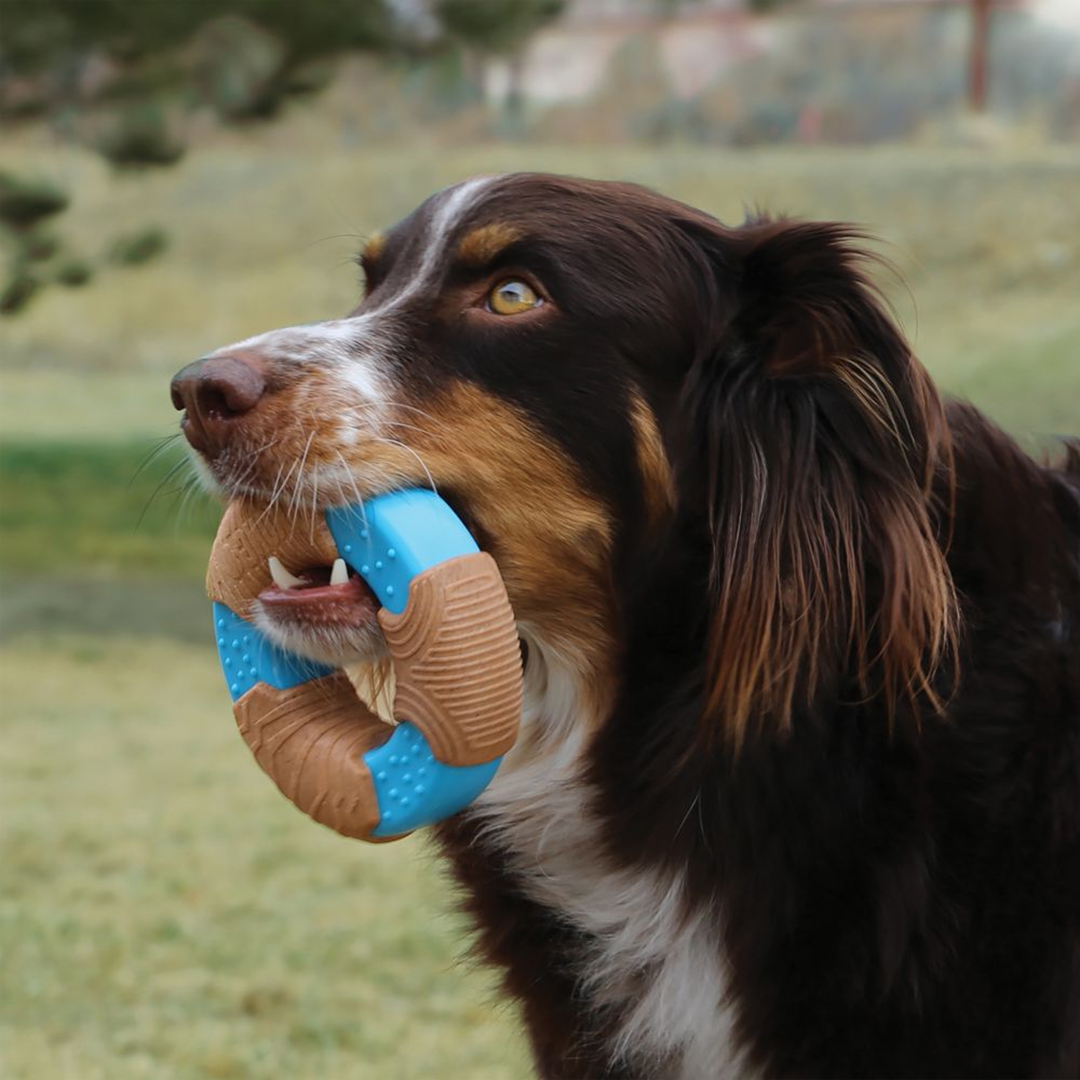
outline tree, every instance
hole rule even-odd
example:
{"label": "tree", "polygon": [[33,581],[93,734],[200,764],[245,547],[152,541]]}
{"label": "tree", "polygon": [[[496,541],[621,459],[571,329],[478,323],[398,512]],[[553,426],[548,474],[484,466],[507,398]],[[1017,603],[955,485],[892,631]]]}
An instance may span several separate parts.
{"label": "tree", "polygon": [[385,0],[304,0],[300,3],[277,0],[177,0],[173,2],[149,2],[145,0],[4,0],[3,34],[0,38],[0,71],[29,72],[52,67],[74,54],[100,50],[127,59],[174,52],[206,21],[229,15],[245,18],[280,37],[292,62],[355,48],[384,45],[391,17]]}
{"label": "tree", "polygon": [[519,50],[534,32],[561,13],[565,6],[565,0],[516,0],[512,4],[501,0],[436,0],[435,11],[445,30],[463,43],[483,53],[493,55],[507,55]]}
{"label": "tree", "polygon": [[223,119],[232,121],[272,115],[287,94],[313,85],[313,58],[336,55],[350,49],[385,47],[391,40],[391,15],[387,0],[105,0],[0,0],[4,4],[3,34],[0,38],[0,110],[5,104],[5,79],[13,85],[28,76],[43,90],[34,102],[40,110],[63,116],[73,132],[73,119],[85,113],[78,91],[79,76],[90,57],[109,58],[115,73],[92,107],[113,115],[92,123],[94,134],[79,133],[118,167],[169,165],[181,157],[184,149],[169,118],[198,100],[210,104]]}
{"label": "tree", "polygon": [[758,14],[767,14],[773,12],[782,7],[797,2],[797,0],[747,0],[747,7],[754,12]]}
{"label": "tree", "polygon": [[513,113],[519,109],[522,98],[520,82],[521,70],[521,54],[525,44],[536,31],[564,11],[566,0],[515,0],[511,3],[501,0],[436,0],[434,12],[447,33],[468,49],[473,50],[483,58],[494,56],[506,57],[510,64],[510,81],[506,102],[507,111]]}

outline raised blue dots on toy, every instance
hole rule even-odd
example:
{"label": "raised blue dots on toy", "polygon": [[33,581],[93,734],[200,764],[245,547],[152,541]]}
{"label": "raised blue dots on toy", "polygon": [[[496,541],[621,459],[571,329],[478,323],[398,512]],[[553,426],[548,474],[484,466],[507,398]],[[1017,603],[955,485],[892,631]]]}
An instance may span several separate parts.
{"label": "raised blue dots on toy", "polygon": [[216,625],[219,631],[218,652],[233,701],[241,697],[260,681],[278,689],[285,689],[330,674],[332,668],[281,649],[270,642],[256,627],[242,619],[222,603],[214,603],[213,607]]}
{"label": "raised blue dots on toy", "polygon": [[416,489],[382,495],[363,504],[331,509],[326,512],[326,521],[338,549],[347,564],[361,575],[376,595],[381,605],[397,615],[407,606],[409,583],[417,574],[451,558],[480,551],[471,535],[457,516],[439,496],[431,491]]}
{"label": "raised blue dots on toy", "polygon": [[[501,758],[476,766],[452,766],[441,763],[434,756],[422,732],[409,722],[401,722],[388,742],[363,756],[375,781],[380,806],[391,813],[384,815],[372,835],[382,838],[409,831],[449,816],[468,805],[487,787],[499,766]],[[405,770],[414,768],[417,761],[421,763],[428,783],[413,785]]]}

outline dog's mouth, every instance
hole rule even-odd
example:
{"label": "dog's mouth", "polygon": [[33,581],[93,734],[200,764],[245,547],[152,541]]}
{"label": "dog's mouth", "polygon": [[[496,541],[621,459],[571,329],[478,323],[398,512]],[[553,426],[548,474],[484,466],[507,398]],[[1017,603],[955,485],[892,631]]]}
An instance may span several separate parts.
{"label": "dog's mouth", "polygon": [[[388,657],[387,647],[377,615],[382,604],[356,568],[352,569],[336,551],[322,522],[301,522],[287,514],[273,513],[264,527],[250,528],[240,549],[241,563],[262,562],[262,587],[251,602],[250,615],[257,626],[280,648],[335,667],[380,663]],[[475,524],[457,511],[478,542]],[[259,511],[257,503],[253,519],[260,522],[265,511]],[[309,538],[322,536],[321,542],[308,542]]]}
{"label": "dog's mouth", "polygon": [[276,622],[299,626],[351,628],[374,624],[379,604],[373,592],[360,576],[339,558],[330,566],[305,567],[294,574],[274,555],[268,561],[273,583],[259,593],[258,599],[265,613]]}
{"label": "dog's mouth", "polygon": [[274,555],[268,561],[272,583],[258,593],[253,608],[255,622],[276,644],[285,649],[335,667],[361,663],[376,663],[386,657],[386,645],[377,616],[381,604],[362,578],[339,558],[331,565],[310,565],[291,571]]}

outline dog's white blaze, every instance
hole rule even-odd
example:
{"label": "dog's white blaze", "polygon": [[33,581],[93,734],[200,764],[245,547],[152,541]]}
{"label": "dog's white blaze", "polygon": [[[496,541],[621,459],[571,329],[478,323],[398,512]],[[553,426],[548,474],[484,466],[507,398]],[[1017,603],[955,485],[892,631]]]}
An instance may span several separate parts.
{"label": "dog's white blaze", "polygon": [[350,390],[366,402],[378,403],[386,400],[385,380],[377,375],[376,356],[359,359],[351,356],[339,377]]}
{"label": "dog's white blaze", "polygon": [[412,280],[411,286],[405,292],[407,298],[431,286],[434,275],[444,255],[446,244],[467,211],[474,205],[481,195],[498,178],[490,176],[480,176],[464,182],[451,190],[437,207],[427,228],[424,256],[419,270]]}
{"label": "dog's white blaze", "polygon": [[313,360],[327,360],[334,363],[349,361],[353,349],[358,343],[357,318],[344,318],[315,323],[281,327],[240,341],[216,350],[213,355],[227,354],[233,351],[257,351],[270,362],[296,363]]}
{"label": "dog's white blaze", "polygon": [[[352,352],[336,374],[347,390],[357,390],[365,400],[387,402],[384,385],[393,366],[396,341],[393,313],[409,301],[435,286],[447,243],[468,211],[497,177],[477,177],[452,188],[436,206],[425,230],[424,254],[419,267],[402,288],[386,297],[380,304],[358,316],[342,321],[352,327]],[[371,417],[360,416],[341,424],[341,435],[346,446],[354,441],[357,429],[372,429]],[[381,342],[378,351],[369,348],[373,340]],[[383,393],[376,397],[375,390]]]}
{"label": "dog's white blaze", "polygon": [[581,675],[565,660],[545,647],[531,628],[519,627],[531,650],[526,675],[522,735],[475,806],[484,816],[484,834],[505,850],[532,898],[554,910],[592,936],[596,945],[583,957],[579,979],[593,1001],[627,1010],[610,1049],[613,1058],[628,1060],[674,1080],[748,1075],[745,1061],[735,1045],[715,910],[687,908],[682,876],[614,867],[605,851],[583,771],[591,718],[582,715]]}
{"label": "dog's white blaze", "polygon": [[445,253],[447,242],[459,225],[463,217],[476,203],[484,191],[498,180],[499,176],[482,176],[468,180],[449,190],[436,206],[426,226],[424,236],[423,257],[417,270],[397,292],[388,295],[375,307],[355,319],[357,323],[374,320],[387,315],[433,286]]}
{"label": "dog's white blaze", "polygon": [[[344,449],[354,444],[359,434],[377,433],[383,414],[380,408],[392,403],[396,339],[392,313],[413,298],[436,285],[446,246],[468,211],[499,176],[487,176],[470,179],[451,189],[436,203],[426,226],[422,261],[403,287],[386,297],[379,305],[357,316],[310,324],[282,327],[234,343],[217,350],[211,355],[224,355],[238,351],[257,351],[268,363],[299,364],[314,361],[328,361],[333,381],[340,390],[333,414],[338,416],[337,440]],[[320,408],[326,412],[325,400]]]}

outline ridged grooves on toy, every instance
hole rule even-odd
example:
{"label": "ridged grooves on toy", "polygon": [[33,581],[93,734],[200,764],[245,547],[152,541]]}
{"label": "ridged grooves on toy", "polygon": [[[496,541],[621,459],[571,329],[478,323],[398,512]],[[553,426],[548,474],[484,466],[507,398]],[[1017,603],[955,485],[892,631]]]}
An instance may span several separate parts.
{"label": "ridged grooves on toy", "polygon": [[385,742],[394,730],[359,702],[345,674],[338,673],[282,690],[259,683],[234,704],[234,712],[240,732],[258,762],[288,799],[313,819],[345,835],[359,838],[367,835],[379,825],[380,814],[372,777],[362,755]]}
{"label": "ridged grooves on toy", "polygon": [[228,505],[222,517],[208,567],[206,584],[209,597],[222,603],[243,619],[250,616],[250,605],[260,592],[272,584],[267,557],[275,555],[282,559],[288,569],[295,571],[312,566],[330,566],[338,554],[333,538],[322,519],[306,520],[290,519],[280,508],[268,509],[248,500],[238,499]]}
{"label": "ridged grooves on toy", "polygon": [[497,567],[489,555],[480,553],[449,560],[416,576],[410,585],[408,604],[401,616],[382,610],[378,617],[393,657],[396,679],[394,716],[411,719],[424,733],[437,759],[457,765],[481,764],[505,753],[513,745],[522,704],[521,663],[516,629]]}

